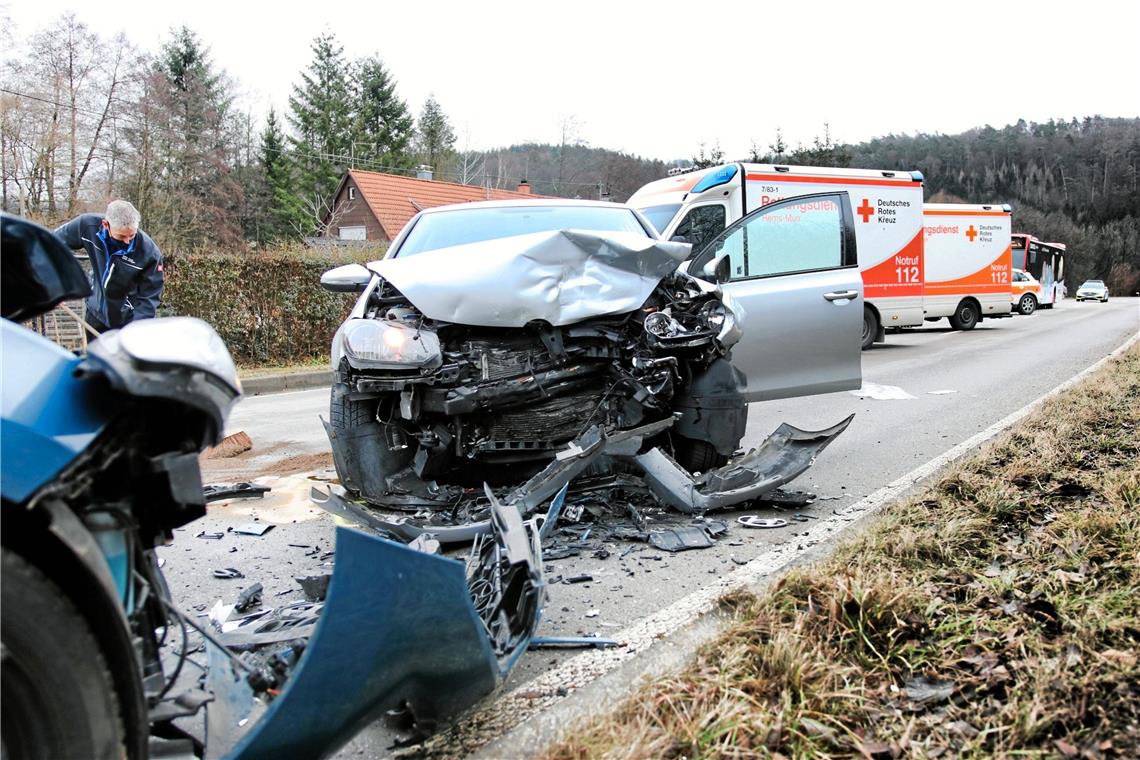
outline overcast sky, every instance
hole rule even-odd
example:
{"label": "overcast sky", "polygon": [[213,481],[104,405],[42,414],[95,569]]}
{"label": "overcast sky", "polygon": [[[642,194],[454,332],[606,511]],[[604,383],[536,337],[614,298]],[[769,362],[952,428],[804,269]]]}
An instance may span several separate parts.
{"label": "overcast sky", "polygon": [[155,52],[173,26],[188,25],[209,46],[214,63],[237,80],[246,105],[260,120],[271,104],[284,112],[289,92],[310,60],[312,39],[325,29],[336,35],[349,58],[378,54],[397,81],[398,92],[416,115],[428,94],[434,94],[455,126],[460,148],[485,149],[528,141],[558,143],[564,121],[574,119],[578,137],[590,145],[661,159],[692,157],[700,143],[720,144],[729,159],[744,156],[754,140],[764,150],[780,126],[788,144],[809,143],[828,121],[836,141],[855,142],[890,133],[956,133],[972,127],[1085,115],[1140,116],[1140,4],[1134,1],[893,3],[870,0],[753,2],[593,2],[453,2],[446,0],[277,4],[208,0],[168,3],[121,0],[21,0],[0,5],[16,34],[29,35],[67,10],[106,36],[124,28],[141,47]]}

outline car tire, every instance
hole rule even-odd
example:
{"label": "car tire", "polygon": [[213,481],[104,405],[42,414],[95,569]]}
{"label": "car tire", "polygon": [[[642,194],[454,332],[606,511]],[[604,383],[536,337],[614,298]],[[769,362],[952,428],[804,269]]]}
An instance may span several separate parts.
{"label": "car tire", "polygon": [[1024,294],[1019,301],[1017,309],[1019,314],[1027,316],[1032,314],[1036,311],[1037,305],[1037,299],[1031,294]]}
{"label": "car tire", "polygon": [[863,312],[863,322],[861,346],[861,350],[869,350],[873,345],[879,330],[879,325],[878,318],[874,311],[865,305]]}
{"label": "car tire", "polygon": [[351,400],[348,396],[348,387],[343,383],[337,383],[332,386],[330,394],[329,421],[331,428],[338,430],[352,430],[374,420],[376,407],[376,402]]}
{"label": "car tire", "polygon": [[728,461],[728,457],[722,456],[710,442],[676,436],[674,446],[675,461],[690,473],[706,472],[721,466]]}
{"label": "car tire", "polygon": [[4,614],[0,623],[3,651],[0,682],[0,727],[5,758],[93,758],[110,760],[126,757],[125,736],[112,677],[99,644],[83,616],[56,584],[16,553],[3,550],[0,602]]}
{"label": "car tire", "polygon": [[949,317],[949,321],[953,329],[957,330],[966,331],[973,329],[979,321],[979,316],[977,308],[971,301],[963,301],[958,306],[954,314]]}

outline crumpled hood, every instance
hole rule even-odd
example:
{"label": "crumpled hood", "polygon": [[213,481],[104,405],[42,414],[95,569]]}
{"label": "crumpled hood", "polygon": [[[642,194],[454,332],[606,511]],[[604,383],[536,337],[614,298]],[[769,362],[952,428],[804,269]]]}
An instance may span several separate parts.
{"label": "crumpled hood", "polygon": [[659,241],[632,233],[565,230],[527,234],[440,249],[405,258],[383,259],[368,266],[398,290],[429,319],[476,326],[521,327],[534,320],[544,320],[554,326],[568,325],[595,317],[634,311],[643,304],[660,281],[675,270],[691,251],[689,244]]}

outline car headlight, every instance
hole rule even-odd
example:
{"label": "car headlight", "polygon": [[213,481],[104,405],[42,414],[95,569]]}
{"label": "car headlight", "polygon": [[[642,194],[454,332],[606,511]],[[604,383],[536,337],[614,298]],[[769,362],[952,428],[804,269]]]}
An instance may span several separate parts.
{"label": "car headlight", "polygon": [[359,369],[382,369],[433,368],[442,365],[442,358],[438,336],[435,332],[395,322],[370,319],[358,319],[347,322],[344,327],[343,336],[344,351],[350,365]]}
{"label": "car headlight", "polygon": [[172,317],[133,321],[121,329],[109,331],[89,344],[89,363],[107,377],[112,386],[136,398],[156,398],[195,408],[207,414],[211,424],[203,428],[202,446],[218,442],[224,431],[225,421],[233,404],[241,393],[241,385],[232,359],[222,339],[207,322],[191,317]]}
{"label": "car headlight", "polygon": [[191,367],[209,372],[240,393],[241,388],[235,365],[222,339],[208,323],[194,317],[170,317],[172,318],[140,320],[131,323],[117,332],[118,350],[140,365],[161,365]]}

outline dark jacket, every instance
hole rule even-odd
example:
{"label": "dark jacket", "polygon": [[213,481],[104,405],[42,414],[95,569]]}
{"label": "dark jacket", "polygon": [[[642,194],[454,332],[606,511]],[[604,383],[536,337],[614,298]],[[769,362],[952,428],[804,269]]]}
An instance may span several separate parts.
{"label": "dark jacket", "polygon": [[102,227],[103,216],[96,214],[83,214],[54,231],[72,249],[85,249],[90,259],[92,271],[92,293],[86,301],[87,313],[96,321],[110,328],[118,328],[134,320],[154,317],[159,306],[164,280],[161,252],[153,240],[142,231],[138,231],[129,248],[118,251]]}

